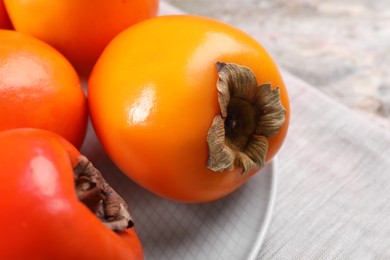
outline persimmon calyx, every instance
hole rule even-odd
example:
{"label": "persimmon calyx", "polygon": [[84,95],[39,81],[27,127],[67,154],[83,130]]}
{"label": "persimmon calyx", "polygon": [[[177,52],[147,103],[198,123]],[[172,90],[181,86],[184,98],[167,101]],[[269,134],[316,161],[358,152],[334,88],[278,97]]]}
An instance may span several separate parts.
{"label": "persimmon calyx", "polygon": [[76,193],[80,201],[86,205],[103,223],[105,226],[114,231],[124,231],[125,229],[133,226],[133,221],[127,209],[127,204],[120,196],[105,180],[102,175],[85,156],[81,155],[78,157],[79,161],[73,169],[75,178]]}
{"label": "persimmon calyx", "polygon": [[280,93],[279,86],[273,89],[270,84],[263,84],[259,85],[253,71],[247,67],[232,63],[216,62],[216,68],[219,76],[217,84],[218,96],[218,100],[221,112],[214,119],[208,133],[207,138],[209,153],[207,167],[214,171],[219,171],[232,170],[235,166],[241,168],[243,174],[248,172],[254,168],[260,168],[264,166],[268,149],[268,139],[276,134],[285,121],[285,117],[286,111],[280,100]]}

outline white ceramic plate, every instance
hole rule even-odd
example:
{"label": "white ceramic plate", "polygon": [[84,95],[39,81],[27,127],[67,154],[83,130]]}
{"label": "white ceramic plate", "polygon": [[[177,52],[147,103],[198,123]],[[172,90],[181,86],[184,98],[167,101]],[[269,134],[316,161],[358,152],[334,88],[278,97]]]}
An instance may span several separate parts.
{"label": "white ceramic plate", "polygon": [[275,198],[276,186],[276,165],[274,161],[260,172],[234,193],[222,199],[211,203],[195,204],[178,203],[159,198],[130,181],[123,173],[114,166],[102,149],[90,125],[82,151],[102,173],[108,181],[127,202],[135,223],[135,228],[142,242],[146,260],[188,260],[192,259],[211,260],[236,260],[255,259],[259,251],[271,218],[271,214]]}

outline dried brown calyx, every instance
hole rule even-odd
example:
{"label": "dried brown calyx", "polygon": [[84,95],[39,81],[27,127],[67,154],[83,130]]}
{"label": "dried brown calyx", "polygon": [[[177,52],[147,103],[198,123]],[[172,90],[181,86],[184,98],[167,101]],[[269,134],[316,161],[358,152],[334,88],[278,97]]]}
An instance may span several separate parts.
{"label": "dried brown calyx", "polygon": [[78,164],[73,168],[75,179],[76,192],[80,201],[86,205],[92,212],[96,214],[106,227],[114,231],[124,231],[125,229],[133,226],[132,219],[127,209],[127,204],[119,195],[105,180],[101,174],[84,155],[80,155]]}
{"label": "dried brown calyx", "polygon": [[270,84],[266,84],[258,85],[257,79],[250,68],[231,63],[227,63],[217,62],[216,66],[219,78],[217,83],[218,95],[218,100],[221,113],[215,117],[208,133],[207,140],[209,149],[208,168],[214,171],[219,171],[232,170],[235,166],[242,168],[242,172],[246,173],[254,168],[260,168],[264,166],[268,149],[268,138],[274,136],[285,122],[285,110],[280,100],[280,93],[279,88],[272,89]]}

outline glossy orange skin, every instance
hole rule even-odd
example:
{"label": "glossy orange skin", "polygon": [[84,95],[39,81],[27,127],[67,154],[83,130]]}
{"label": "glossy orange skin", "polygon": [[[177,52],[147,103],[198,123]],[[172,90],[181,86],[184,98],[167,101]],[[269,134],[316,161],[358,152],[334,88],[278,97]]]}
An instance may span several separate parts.
{"label": "glossy orange skin", "polygon": [[106,228],[94,214],[77,199],[74,186],[73,167],[79,153],[71,144],[61,137],[45,130],[29,129],[14,129],[0,133],[0,194],[1,198],[0,203],[0,227],[2,231],[0,238],[0,259],[132,259],[136,260],[144,258],[140,242],[133,229],[128,229],[121,236]]}
{"label": "glossy orange skin", "polygon": [[2,0],[0,0],[0,29],[12,29],[12,25],[9,19],[8,14],[5,8],[4,1]]}
{"label": "glossy orange skin", "polygon": [[126,28],[138,22],[156,15],[158,10],[158,0],[133,0],[129,1],[117,0],[54,0],[4,0],[10,16],[16,30],[30,34],[47,42],[62,52],[72,63],[81,74],[87,75],[104,48],[114,36]]}
{"label": "glossy orange skin", "polygon": [[217,173],[207,169],[208,148],[206,138],[209,129],[215,116],[220,113],[216,90],[217,74],[215,66],[217,61],[234,63],[250,67],[254,71],[259,83],[271,83],[273,87],[280,86],[281,100],[286,110],[286,122],[275,136],[269,139],[268,162],[273,158],[281,146],[287,133],[290,112],[287,91],[275,63],[259,43],[244,33],[230,26],[210,19],[190,16],[167,16],[149,20],[135,26],[118,35],[105,50],[93,70],[89,83],[89,95],[88,100],[91,118],[98,137],[112,160],[132,179],[147,189],[169,199],[188,202],[202,202],[214,200],[230,193],[247,181],[257,170],[252,171],[244,176],[238,168],[230,172]]}
{"label": "glossy orange skin", "polygon": [[81,86],[79,77],[69,62],[57,51],[45,43],[30,36],[18,32],[7,30],[0,30],[0,131],[12,128],[25,127],[43,128],[60,134],[78,148],[82,145],[85,136],[87,123],[87,107],[86,98]]}

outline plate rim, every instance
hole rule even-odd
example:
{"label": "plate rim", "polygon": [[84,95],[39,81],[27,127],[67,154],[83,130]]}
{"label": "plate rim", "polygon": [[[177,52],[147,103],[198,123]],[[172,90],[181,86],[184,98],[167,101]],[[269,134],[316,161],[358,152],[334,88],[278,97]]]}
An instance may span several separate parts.
{"label": "plate rim", "polygon": [[276,157],[272,160],[271,165],[272,169],[271,174],[271,182],[270,197],[268,201],[268,205],[265,214],[265,218],[261,227],[260,231],[259,231],[257,236],[256,241],[249,255],[248,260],[256,260],[259,254],[261,249],[271,222],[275,204],[277,191],[277,176],[278,162],[278,158]]}

